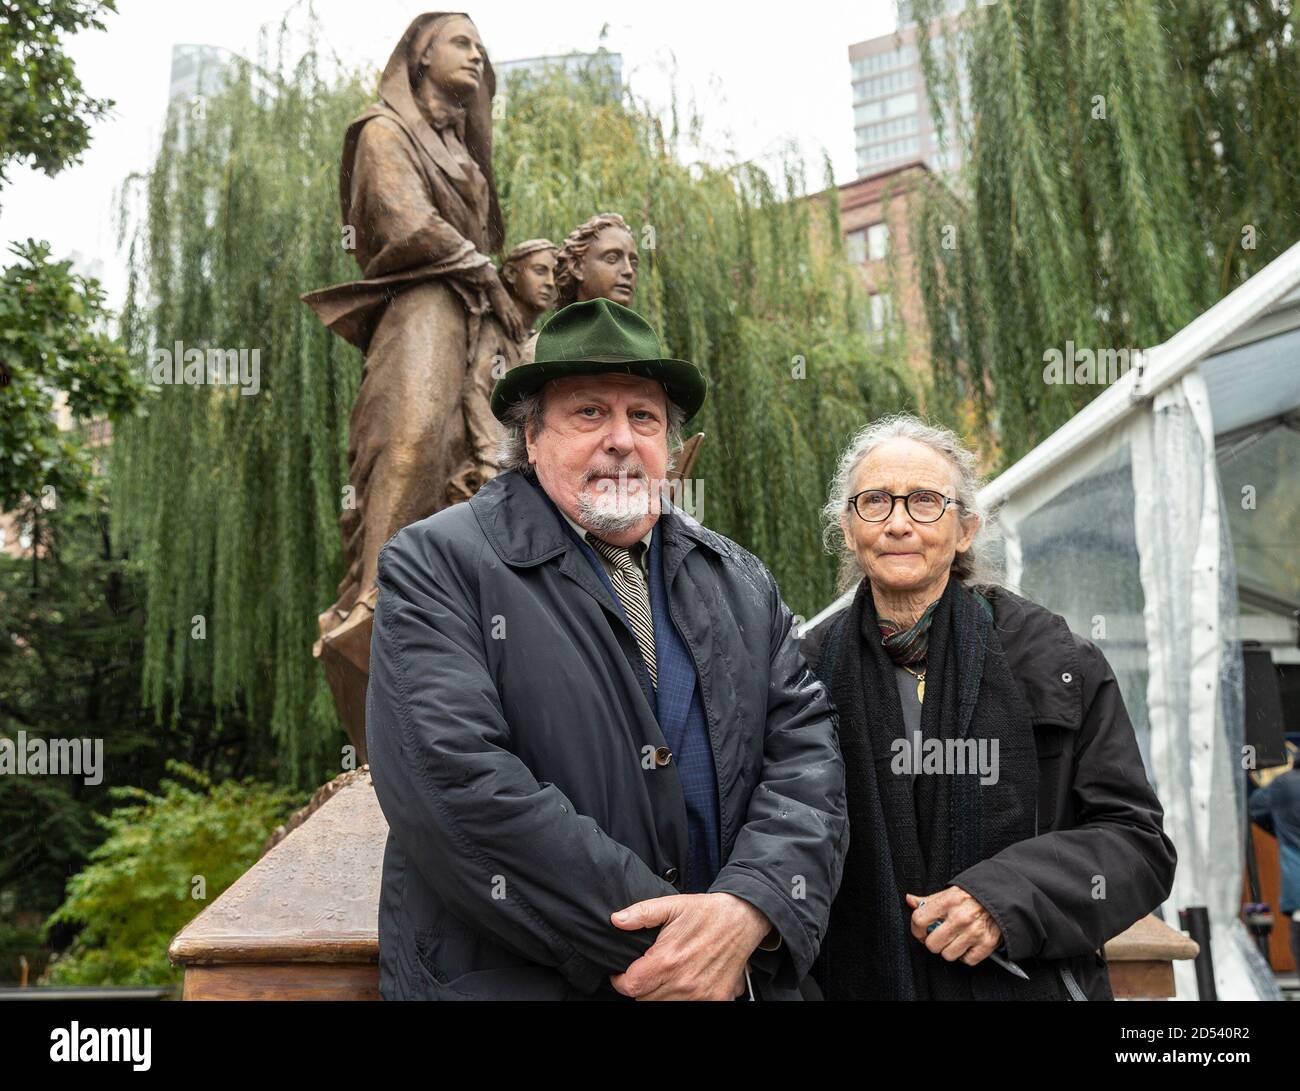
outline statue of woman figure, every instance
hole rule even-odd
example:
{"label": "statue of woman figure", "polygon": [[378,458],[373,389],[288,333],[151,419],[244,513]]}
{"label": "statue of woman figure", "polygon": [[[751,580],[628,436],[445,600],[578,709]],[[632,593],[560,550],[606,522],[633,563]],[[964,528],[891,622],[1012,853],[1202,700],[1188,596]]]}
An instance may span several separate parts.
{"label": "statue of woman figure", "polygon": [[[378,552],[397,530],[444,507],[447,484],[466,454],[462,393],[482,316],[489,310],[511,338],[520,339],[526,331],[488,254],[502,246],[503,227],[491,165],[491,102],[496,80],[474,22],[459,13],[427,13],[413,20],[391,55],[380,81],[380,102],[363,112],[347,129],[339,175],[345,246],[350,240],[364,279],[311,293],[302,297],[329,328],[366,353],[361,384],[350,416],[348,453],[350,497],[339,520],[348,567],[334,606],[320,616],[322,643],[365,675],[368,660],[370,609],[373,604]],[[356,742],[356,710],[348,714],[326,654],[327,671],[349,733]]]}
{"label": "statue of woman figure", "polygon": [[[490,400],[493,387],[506,371],[518,364],[523,342],[506,334],[502,324],[490,313],[482,322],[475,355],[463,391],[467,454],[460,469],[447,484],[447,505],[471,498],[480,486],[499,472],[499,446],[505,435],[504,428],[491,411]],[[499,275],[506,286],[529,342],[534,338],[533,327],[540,315],[553,305],[555,298],[555,275],[557,247],[547,239],[537,238],[518,243],[502,260]]]}

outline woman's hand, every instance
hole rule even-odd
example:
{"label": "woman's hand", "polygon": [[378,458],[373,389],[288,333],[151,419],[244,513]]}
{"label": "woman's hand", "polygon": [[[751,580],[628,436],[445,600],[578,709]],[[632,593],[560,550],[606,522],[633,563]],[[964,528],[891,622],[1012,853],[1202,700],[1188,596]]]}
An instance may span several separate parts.
{"label": "woman's hand", "polygon": [[[977,965],[998,947],[1002,939],[1001,929],[980,902],[959,887],[952,886],[942,891],[922,898],[912,894],[906,894],[907,905],[913,909],[911,917],[911,933],[931,951],[951,962],[959,960],[970,966]],[[930,931],[936,921],[943,922]]]}

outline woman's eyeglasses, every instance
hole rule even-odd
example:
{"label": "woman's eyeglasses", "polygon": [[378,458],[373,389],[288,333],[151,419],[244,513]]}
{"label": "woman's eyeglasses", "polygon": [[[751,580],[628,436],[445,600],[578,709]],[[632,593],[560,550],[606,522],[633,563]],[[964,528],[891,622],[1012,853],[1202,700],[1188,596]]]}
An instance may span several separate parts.
{"label": "woman's eyeglasses", "polygon": [[946,496],[933,490],[917,490],[907,494],[896,495],[880,490],[866,490],[849,498],[848,503],[862,520],[873,523],[883,522],[891,516],[897,501],[903,500],[908,516],[918,523],[932,523],[938,521],[950,505],[965,507],[960,500]]}

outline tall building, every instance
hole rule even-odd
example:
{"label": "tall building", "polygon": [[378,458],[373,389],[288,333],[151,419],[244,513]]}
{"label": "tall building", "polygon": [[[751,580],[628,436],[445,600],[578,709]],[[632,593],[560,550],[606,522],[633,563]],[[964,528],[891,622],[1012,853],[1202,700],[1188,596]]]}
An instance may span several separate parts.
{"label": "tall building", "polygon": [[217,93],[225,86],[235,55],[224,49],[214,46],[189,44],[173,46],[169,83],[168,101],[179,99],[189,100]]}
{"label": "tall building", "polygon": [[[947,124],[942,143],[934,125],[918,48],[919,29],[908,0],[899,0],[899,31],[849,46],[853,98],[858,176],[865,177],[920,160],[936,172],[947,173],[961,167],[961,149],[955,138],[955,124]],[[932,48],[937,52],[955,48],[959,44],[965,0],[947,0],[946,14],[931,30]],[[958,90],[963,108],[969,103],[969,80],[958,49]],[[954,103],[947,103],[944,113],[955,122]]]}

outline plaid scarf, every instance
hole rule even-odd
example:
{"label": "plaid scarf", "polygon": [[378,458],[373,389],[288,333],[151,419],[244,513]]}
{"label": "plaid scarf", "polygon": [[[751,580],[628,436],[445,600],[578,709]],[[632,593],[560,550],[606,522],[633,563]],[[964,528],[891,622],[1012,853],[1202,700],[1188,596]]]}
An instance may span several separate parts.
{"label": "plaid scarf", "polygon": [[934,614],[941,600],[937,599],[925,609],[921,616],[910,628],[904,629],[902,625],[888,618],[879,617],[877,622],[885,651],[896,665],[909,666],[924,661],[927,655],[929,642],[929,633]]}

